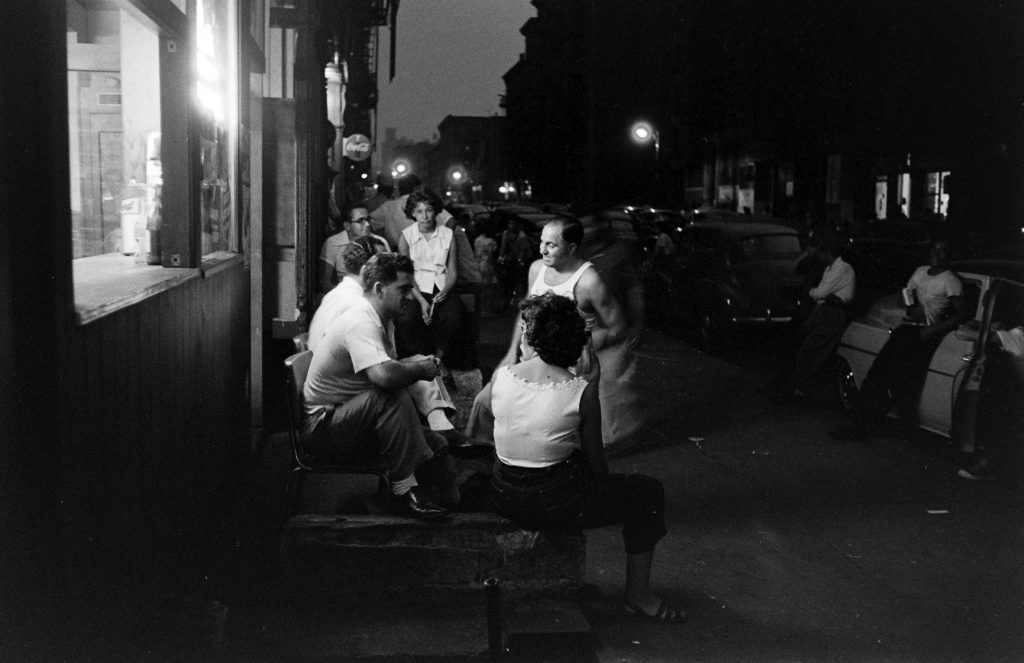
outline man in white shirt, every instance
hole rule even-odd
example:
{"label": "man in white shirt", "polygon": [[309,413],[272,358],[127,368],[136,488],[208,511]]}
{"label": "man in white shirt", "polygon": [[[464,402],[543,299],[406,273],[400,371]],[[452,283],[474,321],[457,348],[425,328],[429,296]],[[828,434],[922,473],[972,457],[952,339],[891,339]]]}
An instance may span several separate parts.
{"label": "man in white shirt", "polygon": [[[413,267],[407,258],[392,253],[373,256],[363,269],[364,297],[330,323],[327,333],[314,351],[303,392],[305,407],[303,440],[310,455],[327,464],[345,464],[376,456],[385,456],[393,486],[392,508],[397,513],[423,519],[434,519],[445,516],[447,510],[431,501],[418,485],[417,474],[428,474],[435,478],[445,474],[439,467],[446,459],[446,444],[443,436],[425,434],[408,388],[414,382],[437,378],[439,362],[432,356],[400,360],[395,357],[392,322],[411,299]],[[458,489],[450,486],[437,486],[443,495]]]}
{"label": "man in white shirt", "polygon": [[851,424],[828,433],[837,440],[864,440],[884,418],[894,401],[900,407],[903,418],[912,419],[917,409],[915,399],[918,395],[933,355],[947,333],[954,330],[971,315],[962,296],[962,282],[949,268],[946,242],[934,241],[931,246],[929,264],[916,269],[906,287],[914,293],[916,303],[909,306],[903,323],[893,331],[869,369],[853,406]]}
{"label": "man in white shirt", "polygon": [[[363,281],[360,273],[364,265],[375,253],[375,248],[368,237],[361,237],[346,245],[343,254],[345,273],[343,280],[326,295],[314,315],[310,325],[308,344],[311,351],[316,351],[334,320],[363,300]],[[451,449],[461,452],[482,451],[469,449],[474,444],[463,433],[455,428],[448,416],[457,410],[441,379],[419,380],[408,387],[418,412],[425,417],[429,428],[445,437]],[[393,322],[388,322],[389,332],[393,334]]]}
{"label": "man in white shirt", "polygon": [[370,232],[370,213],[365,203],[356,203],[349,206],[345,214],[344,229],[338,233],[330,236],[323,242],[318,263],[318,287],[320,292],[326,292],[331,290],[332,286],[340,281],[345,270],[342,255],[343,249],[354,239],[360,237],[370,237],[382,252],[388,250],[387,239]]}
{"label": "man in white shirt", "polygon": [[801,399],[805,396],[802,388],[806,382],[835,352],[848,321],[847,308],[855,295],[856,279],[854,270],[839,254],[839,242],[835,237],[829,236],[822,240],[819,250],[820,258],[829,263],[818,285],[809,291],[809,295],[815,302],[815,307],[802,325],[805,335],[804,339],[794,358],[794,366],[791,374],[773,400]]}

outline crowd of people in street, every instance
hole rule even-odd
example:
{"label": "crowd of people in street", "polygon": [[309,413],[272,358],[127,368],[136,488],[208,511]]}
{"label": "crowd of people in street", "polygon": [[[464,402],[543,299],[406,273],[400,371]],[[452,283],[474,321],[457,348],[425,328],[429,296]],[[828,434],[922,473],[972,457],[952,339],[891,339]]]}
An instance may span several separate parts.
{"label": "crowd of people in street", "polygon": [[[309,327],[311,363],[304,389],[303,441],[309,454],[324,463],[343,464],[377,456],[386,460],[393,493],[389,509],[399,515],[435,521],[462,507],[458,461],[488,459],[491,507],[523,527],[577,529],[622,523],[627,568],[624,609],[631,614],[665,623],[681,623],[687,615],[650,591],[654,547],[665,532],[663,487],[654,477],[609,474],[606,453],[632,446],[642,438],[645,416],[639,395],[636,347],[643,317],[642,296],[615,282],[614,270],[600,270],[602,260],[616,261],[614,237],[598,243],[589,261],[581,255],[585,228],[568,214],[550,221],[541,230],[539,254],[515,219],[502,229],[479,227],[445,209],[440,198],[412,177],[400,183],[397,197],[376,204],[362,200],[339,211],[342,228],[323,243],[319,276],[322,299]],[[946,244],[935,242],[929,263],[914,271],[906,288],[907,315],[875,360],[858,394],[849,425],[828,433],[838,441],[868,438],[894,403],[909,413],[938,342],[967,318],[962,285],[948,263]],[[812,239],[793,271],[805,275],[810,303],[800,320],[801,341],[769,395],[776,402],[800,402],[813,375],[833,356],[849,320],[858,280],[837,236]],[[447,363],[458,353],[473,316],[517,306],[508,349],[475,398],[467,422],[456,422],[451,394],[457,387]],[[994,331],[1006,352],[1024,353],[1024,329]],[[974,479],[981,473],[980,450],[973,450],[962,471]],[[672,253],[660,238],[655,259],[667,259]]]}

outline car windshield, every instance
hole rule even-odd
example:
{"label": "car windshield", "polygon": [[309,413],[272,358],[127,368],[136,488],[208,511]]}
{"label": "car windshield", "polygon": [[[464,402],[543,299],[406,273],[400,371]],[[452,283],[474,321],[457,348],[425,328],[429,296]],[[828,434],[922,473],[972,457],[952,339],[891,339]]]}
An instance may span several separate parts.
{"label": "car windshield", "polygon": [[796,259],[801,252],[799,236],[791,234],[768,234],[743,237],[739,243],[741,257],[745,260],[767,260]]}

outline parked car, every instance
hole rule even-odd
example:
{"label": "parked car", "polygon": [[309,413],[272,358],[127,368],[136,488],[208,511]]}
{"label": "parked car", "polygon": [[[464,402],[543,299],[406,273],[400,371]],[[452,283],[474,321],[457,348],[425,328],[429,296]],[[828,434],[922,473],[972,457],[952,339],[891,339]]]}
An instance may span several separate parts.
{"label": "parked car", "polygon": [[[954,263],[953,268],[964,284],[964,295],[973,318],[944,338],[932,358],[917,408],[917,424],[922,428],[947,437],[968,418],[977,414],[977,408],[957,407],[957,401],[964,395],[965,380],[976,360],[986,356],[987,368],[979,373],[981,380],[975,392],[985,397],[995,393],[1005,397],[1008,389],[1020,394],[1020,380],[1011,376],[1006,355],[995,349],[983,351],[981,345],[995,323],[1008,330],[1024,323],[1024,263],[999,260],[974,260]],[[875,358],[888,339],[892,330],[902,322],[905,310],[900,293],[896,291],[877,299],[863,315],[854,319],[844,332],[838,351],[838,385],[839,399],[844,408],[849,409]],[[1013,410],[1020,412],[1019,399]]]}
{"label": "parked car", "polygon": [[568,217],[569,215],[560,213],[544,212],[537,207],[516,204],[499,206],[491,211],[491,222],[499,233],[507,228],[509,221],[513,219],[517,220],[529,239],[534,250],[535,256],[539,258],[540,235],[544,225],[555,219]]}
{"label": "parked car", "polygon": [[790,227],[776,223],[721,219],[694,221],[680,231],[676,258],[677,272],[661,292],[651,293],[651,308],[658,306],[665,310],[668,324],[682,331],[690,331],[698,348],[712,352],[734,331],[741,327],[775,325],[790,322],[799,309],[804,296],[802,277],[794,272],[794,265],[802,250],[798,233]]}
{"label": "parked car", "polygon": [[860,231],[851,236],[843,256],[856,270],[858,288],[862,295],[869,295],[869,301],[902,286],[917,267],[928,262],[930,244],[922,229],[905,223],[882,221],[858,225]]}

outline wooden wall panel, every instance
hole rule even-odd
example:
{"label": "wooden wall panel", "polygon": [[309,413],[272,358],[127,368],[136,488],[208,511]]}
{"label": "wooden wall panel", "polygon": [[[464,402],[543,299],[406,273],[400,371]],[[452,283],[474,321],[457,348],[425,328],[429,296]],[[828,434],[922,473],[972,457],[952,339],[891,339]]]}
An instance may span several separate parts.
{"label": "wooden wall panel", "polygon": [[70,421],[65,422],[63,485],[66,510],[63,531],[74,573],[127,598],[177,590],[201,582],[210,526],[249,449],[247,382],[249,351],[249,273],[241,266],[197,279],[71,331],[69,359],[62,368],[60,400]]}

